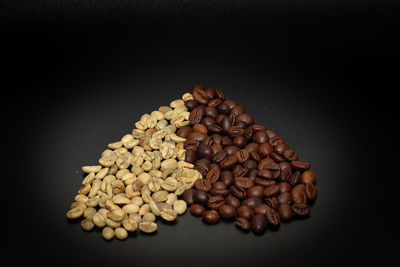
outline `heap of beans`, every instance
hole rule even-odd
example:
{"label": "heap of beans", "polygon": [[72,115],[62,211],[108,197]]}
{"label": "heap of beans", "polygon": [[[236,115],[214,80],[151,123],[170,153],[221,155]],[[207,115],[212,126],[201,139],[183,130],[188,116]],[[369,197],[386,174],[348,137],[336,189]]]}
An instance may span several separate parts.
{"label": "heap of beans", "polygon": [[254,118],[246,112],[245,108],[232,100],[225,99],[224,94],[218,89],[206,89],[201,85],[195,85],[192,90],[193,99],[189,99],[184,103],[190,112],[189,120],[191,124],[178,129],[177,135],[187,139],[184,145],[186,150],[185,161],[194,164],[194,168],[202,174],[203,179],[198,179],[195,183],[195,187],[184,192],[184,199],[190,207],[191,215],[200,216],[206,223],[216,223],[222,218],[235,220],[235,224],[242,230],[247,231],[251,230],[257,234],[264,232],[268,226],[277,227],[281,221],[289,221],[295,216],[307,216],[310,212],[309,203],[316,198],[315,175],[310,169],[310,163],[299,160],[298,153],[291,149],[277,133],[259,124],[254,124]]}

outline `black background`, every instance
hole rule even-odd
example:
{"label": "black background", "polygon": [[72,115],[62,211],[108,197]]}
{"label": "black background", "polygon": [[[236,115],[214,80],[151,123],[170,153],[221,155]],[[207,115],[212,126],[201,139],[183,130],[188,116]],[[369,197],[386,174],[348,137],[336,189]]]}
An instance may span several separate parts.
{"label": "black background", "polygon": [[[393,1],[215,1],[209,3],[202,1],[33,1],[3,1],[2,18],[4,66],[3,77],[3,129],[5,133],[3,195],[6,200],[2,217],[7,239],[6,250],[20,253],[9,258],[14,262],[35,263],[50,263],[60,265],[148,265],[162,264],[181,266],[248,265],[252,266],[365,264],[380,265],[394,259],[398,245],[396,181],[398,177],[397,158],[399,142],[394,129],[398,121],[397,102],[394,83],[398,75],[397,59],[399,6]],[[301,158],[310,162],[317,175],[318,197],[309,218],[282,224],[278,231],[269,230],[262,236],[241,233],[228,221],[210,227],[186,212],[173,226],[159,222],[158,234],[150,236],[136,234],[124,241],[105,242],[97,231],[85,234],[78,224],[69,222],[64,216],[83,177],[80,166],[95,163],[107,144],[117,140],[130,131],[140,116],[168,103],[188,91],[196,83],[223,90],[226,97],[238,102],[261,123],[281,134],[289,145],[299,153]]]}

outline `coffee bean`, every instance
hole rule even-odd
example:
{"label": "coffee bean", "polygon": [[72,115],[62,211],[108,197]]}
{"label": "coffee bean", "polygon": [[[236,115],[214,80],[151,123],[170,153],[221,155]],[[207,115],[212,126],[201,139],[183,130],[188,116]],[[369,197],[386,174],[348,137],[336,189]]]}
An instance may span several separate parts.
{"label": "coffee bean", "polygon": [[260,144],[258,148],[258,152],[262,157],[266,157],[272,154],[273,153],[273,149],[271,145],[268,143],[263,143],[261,144]]}
{"label": "coffee bean", "polygon": [[233,142],[234,145],[240,148],[246,147],[245,146],[247,143],[247,138],[246,138],[242,135],[234,137]]}
{"label": "coffee bean", "polygon": [[205,117],[201,119],[201,124],[205,126],[207,129],[211,126],[215,124],[215,120],[211,118],[207,117]]}
{"label": "coffee bean", "polygon": [[234,182],[235,186],[240,187],[244,189],[248,189],[254,186],[254,181],[252,179],[245,177],[236,177],[235,179],[234,177]]}
{"label": "coffee bean", "polygon": [[258,168],[257,167],[257,163],[253,160],[249,159],[245,162],[244,162],[243,166],[248,169],[250,170]]}
{"label": "coffee bean", "polygon": [[280,144],[283,144],[284,143],[284,139],[282,137],[278,136],[273,136],[275,137],[271,137],[268,142],[274,147],[275,147]]}
{"label": "coffee bean", "polygon": [[206,180],[210,182],[210,183],[214,183],[219,179],[220,175],[220,170],[218,169],[213,169],[209,171],[206,176]]}
{"label": "coffee bean", "polygon": [[279,215],[283,222],[284,221],[288,221],[292,218],[293,214],[293,212],[291,206],[288,204],[281,204],[278,209],[278,211]]}
{"label": "coffee bean", "polygon": [[204,179],[199,179],[194,183],[194,187],[195,185],[196,189],[203,190],[207,192],[211,189],[212,186],[210,182]]}
{"label": "coffee bean", "polygon": [[295,214],[302,216],[306,216],[309,215],[310,211],[310,209],[308,205],[304,203],[297,203],[293,205],[292,204],[292,208]]}
{"label": "coffee bean", "polygon": [[236,105],[237,107],[237,103],[235,101],[226,99],[226,100],[223,101],[223,103],[227,105],[231,111]]}
{"label": "coffee bean", "polygon": [[264,190],[264,195],[267,197],[271,197],[276,196],[280,193],[280,189],[279,185],[269,185],[271,186],[267,186]]}
{"label": "coffee bean", "polygon": [[216,90],[215,88],[216,97],[222,100],[224,100],[224,95],[221,90],[217,88]]}
{"label": "coffee bean", "polygon": [[229,156],[236,156],[236,152],[240,150],[237,146],[226,146],[224,149],[224,150],[227,154]]}
{"label": "coffee bean", "polygon": [[229,205],[237,209],[240,205],[240,200],[235,197],[231,195],[226,198],[225,199],[225,204]]}
{"label": "coffee bean", "polygon": [[195,216],[201,216],[204,210],[205,210],[204,206],[194,203],[196,204],[192,204],[189,209],[191,214]]}
{"label": "coffee bean", "polygon": [[254,143],[249,143],[249,145],[248,143],[244,149],[248,151],[250,153],[253,151],[258,151],[259,145],[260,144]]}
{"label": "coffee bean", "polygon": [[240,217],[236,218],[235,225],[240,229],[244,231],[249,231],[251,229],[251,225],[249,221],[245,218]]}
{"label": "coffee bean", "polygon": [[252,187],[247,190],[247,195],[249,198],[252,197],[262,198],[263,196],[263,188],[264,187],[260,186],[257,185]]}
{"label": "coffee bean", "polygon": [[289,192],[291,189],[291,187],[289,183],[285,182],[282,182],[279,184],[280,188],[280,192]]}
{"label": "coffee bean", "polygon": [[268,210],[272,208],[266,204],[262,204],[264,203],[258,205],[254,208],[254,212],[257,214],[261,214],[265,215],[267,211]]}
{"label": "coffee bean", "polygon": [[192,93],[194,100],[201,104],[207,104],[208,100],[209,100],[209,96],[206,91],[200,88],[196,88]]}
{"label": "coffee bean", "polygon": [[239,136],[244,134],[244,130],[238,126],[232,126],[228,128],[227,133],[230,137],[235,138],[233,137]]}
{"label": "coffee bean", "polygon": [[310,164],[308,162],[298,161],[291,161],[291,163],[292,167],[296,170],[305,171],[309,169],[310,168]]}
{"label": "coffee bean", "polygon": [[234,114],[235,116],[236,117],[237,117],[242,114],[245,113],[245,110],[243,106],[236,106],[230,109],[230,114]]}
{"label": "coffee bean", "polygon": [[189,139],[185,141],[184,145],[184,149],[188,150],[197,151],[198,148],[200,144],[200,142],[195,140],[189,140]]}
{"label": "coffee bean", "polygon": [[255,180],[255,184],[258,185],[265,187],[276,184],[276,181],[274,180],[269,180],[256,177]]}
{"label": "coffee bean", "polygon": [[188,140],[192,140],[196,141],[201,142],[208,136],[202,133],[196,132],[191,132],[190,134],[189,132],[188,138],[187,136]]}
{"label": "coffee bean", "polygon": [[225,205],[220,206],[219,208],[219,212],[221,216],[221,217],[226,218],[232,218],[234,217],[236,213],[236,209],[233,207],[229,205],[223,204]]}
{"label": "coffee bean", "polygon": [[196,132],[201,132],[199,133],[207,134],[208,132],[206,127],[202,124],[194,124],[192,128],[193,131]]}
{"label": "coffee bean", "polygon": [[315,177],[315,173],[313,171],[307,170],[309,171],[304,171],[301,176],[301,182],[305,184],[310,183],[314,184],[316,179]]}
{"label": "coffee bean", "polygon": [[244,136],[249,140],[253,138],[255,132],[251,126],[246,128],[245,128],[244,132]]}
{"label": "coffee bean", "polygon": [[297,191],[292,191],[292,199],[294,203],[306,203],[307,201],[307,197],[305,191],[301,190]]}
{"label": "coffee bean", "polygon": [[292,194],[289,192],[282,192],[276,197],[279,203],[282,204],[291,204],[292,202]]}
{"label": "coffee bean", "polygon": [[292,169],[290,163],[286,162],[282,162],[278,164],[281,170],[281,172],[280,176],[283,181],[290,181],[292,174]]}
{"label": "coffee bean", "polygon": [[180,137],[185,138],[187,138],[188,135],[190,135],[188,134],[192,132],[192,128],[188,126],[183,126],[185,127],[182,127],[178,130],[176,134]]}
{"label": "coffee bean", "polygon": [[212,196],[216,196],[219,195],[217,196],[227,197],[230,193],[230,191],[226,189],[216,189],[212,188],[209,192]]}
{"label": "coffee bean", "polygon": [[280,162],[285,162],[286,160],[283,156],[277,153],[273,152],[270,155],[270,159],[271,157],[274,161],[279,163]]}
{"label": "coffee bean", "polygon": [[277,209],[279,206],[280,205],[278,199],[275,197],[270,197],[272,198],[267,198],[265,199],[265,203],[269,206],[274,209]]}
{"label": "coffee bean", "polygon": [[268,136],[265,131],[257,131],[255,134],[254,132],[253,141],[259,144],[261,144],[267,142],[269,140]]}
{"label": "coffee bean", "polygon": [[237,210],[236,212],[239,217],[242,217],[249,220],[254,216],[254,212],[253,209],[247,206],[240,206]]}
{"label": "coffee bean", "polygon": [[183,197],[184,201],[188,204],[186,205],[192,205],[194,203],[194,199],[193,197],[195,190],[193,189],[189,189],[184,192]]}
{"label": "coffee bean", "polygon": [[291,186],[295,186],[301,182],[301,175],[300,171],[296,170],[298,171],[295,171],[292,175],[290,180],[290,184]]}
{"label": "coffee bean", "polygon": [[266,218],[269,224],[273,225],[274,226],[278,226],[280,223],[280,217],[278,213],[275,209],[268,209],[266,213]]}
{"label": "coffee bean", "polygon": [[259,234],[263,233],[266,230],[267,226],[267,221],[264,215],[260,214],[255,214],[251,221],[251,228],[254,233]]}
{"label": "coffee bean", "polygon": [[211,89],[212,88],[208,88],[204,90],[208,93],[207,94],[209,99],[211,99],[215,98],[216,95],[215,90]]}
{"label": "coffee bean", "polygon": [[311,183],[307,183],[305,186],[305,190],[304,190],[308,199],[310,200],[314,200],[315,199],[317,194],[317,190],[313,184]]}
{"label": "coffee bean", "polygon": [[218,222],[220,218],[220,216],[216,210],[206,210],[202,213],[202,217],[203,221],[208,222],[206,223],[211,223],[213,224]]}
{"label": "coffee bean", "polygon": [[196,101],[194,100],[189,100],[185,102],[185,106],[187,107],[189,111],[191,111],[197,107],[198,105]]}
{"label": "coffee bean", "polygon": [[194,202],[199,204],[206,205],[209,198],[209,197],[206,191],[197,189],[194,193],[193,198]]}
{"label": "coffee bean", "polygon": [[213,153],[210,146],[202,144],[200,144],[197,151],[197,155],[200,157],[204,158],[208,158],[212,159],[211,158],[213,154]]}
{"label": "coffee bean", "polygon": [[192,125],[200,123],[204,114],[202,109],[200,107],[196,107],[190,112],[189,119],[191,125],[192,123]]}
{"label": "coffee bean", "polygon": [[220,99],[217,98],[213,99],[208,102],[208,106],[210,107],[214,107],[214,108],[221,104],[223,101]]}
{"label": "coffee bean", "polygon": [[292,150],[292,149],[288,149],[283,152],[283,156],[289,161],[294,161],[298,160],[298,153]]}
{"label": "coffee bean", "polygon": [[275,178],[273,172],[269,170],[265,169],[261,169],[263,170],[257,170],[256,173],[258,177],[266,179],[273,179]]}
{"label": "coffee bean", "polygon": [[209,106],[205,108],[205,115],[211,118],[215,119],[218,114],[217,109],[215,107]]}
{"label": "coffee bean", "polygon": [[207,202],[207,207],[210,209],[218,210],[219,208],[220,207],[225,204],[224,198],[221,196],[213,196],[209,198]]}
{"label": "coffee bean", "polygon": [[247,206],[253,209],[254,208],[258,205],[263,203],[261,202],[263,202],[261,198],[255,197],[252,197],[245,199],[242,203],[243,206]]}
{"label": "coffee bean", "polygon": [[223,136],[222,139],[222,140],[221,144],[226,147],[227,146],[233,145],[232,144],[233,142],[231,138],[227,136]]}
{"label": "coffee bean", "polygon": [[284,151],[288,150],[289,148],[289,147],[286,143],[283,143],[279,144],[274,147],[274,151],[279,154],[282,155],[283,155]]}
{"label": "coffee bean", "polygon": [[250,159],[255,160],[253,161],[259,162],[261,160],[261,156],[259,155],[257,151],[251,151],[250,154]]}
{"label": "coffee bean", "polygon": [[245,190],[246,189],[240,188],[242,187],[238,187],[234,185],[233,185],[229,187],[229,191],[230,191],[232,195],[241,200],[246,198],[247,194]]}
{"label": "coffee bean", "polygon": [[186,150],[185,157],[185,161],[193,164],[197,159],[197,153],[195,151],[191,150]]}
{"label": "coffee bean", "polygon": [[229,155],[223,150],[222,150],[218,152],[214,154],[213,153],[212,160],[213,162],[218,163],[219,163],[227,157]]}
{"label": "coffee bean", "polygon": [[225,159],[220,162],[220,167],[223,169],[229,169],[236,165],[237,161],[237,159],[235,155],[231,156],[229,156],[225,158]]}

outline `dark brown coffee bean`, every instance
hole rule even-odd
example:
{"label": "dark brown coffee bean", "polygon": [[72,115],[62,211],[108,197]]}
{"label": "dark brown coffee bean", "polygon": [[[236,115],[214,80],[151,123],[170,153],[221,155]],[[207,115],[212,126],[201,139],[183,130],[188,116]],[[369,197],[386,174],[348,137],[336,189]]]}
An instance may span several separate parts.
{"label": "dark brown coffee bean", "polygon": [[195,181],[194,185],[196,189],[204,190],[204,191],[208,192],[212,187],[211,183],[208,180],[204,179],[199,179]]}
{"label": "dark brown coffee bean", "polygon": [[218,114],[217,109],[214,107],[209,106],[205,108],[205,116],[207,116],[213,119],[215,119]]}
{"label": "dark brown coffee bean", "polygon": [[236,177],[235,179],[234,177],[234,182],[235,186],[240,187],[244,189],[248,189],[254,186],[254,181],[252,179],[245,177]]}
{"label": "dark brown coffee bean", "polygon": [[250,169],[247,175],[247,177],[252,179],[255,180],[257,175],[256,176],[257,172],[257,169],[252,169],[251,171]]}
{"label": "dark brown coffee bean", "polygon": [[301,181],[301,175],[300,171],[296,170],[298,171],[295,171],[292,175],[291,179],[290,180],[290,184],[291,186],[295,186],[299,184]]}
{"label": "dark brown coffee bean", "polygon": [[225,204],[224,199],[222,196],[212,196],[208,199],[207,203],[207,207],[210,209],[218,210],[220,206],[224,205]]}
{"label": "dark brown coffee bean", "polygon": [[191,132],[188,136],[187,138],[190,140],[192,140],[201,142],[208,136],[202,133],[196,132]]}
{"label": "dark brown coffee bean", "polygon": [[197,107],[191,111],[189,117],[190,124],[192,124],[192,125],[200,123],[204,114],[202,109],[199,107]]}
{"label": "dark brown coffee bean", "polygon": [[217,98],[213,99],[208,102],[208,106],[216,108],[214,107],[216,107],[222,103],[222,100]]}
{"label": "dark brown coffee bean", "polygon": [[280,144],[283,144],[284,143],[284,139],[282,137],[278,136],[273,136],[275,137],[271,137],[268,142],[274,147]]}
{"label": "dark brown coffee bean", "polygon": [[227,133],[230,137],[235,138],[233,137],[239,136],[244,134],[244,130],[241,128],[237,126],[232,126],[228,128]]}
{"label": "dark brown coffee bean", "polygon": [[236,152],[240,150],[238,147],[234,146],[226,146],[224,149],[224,150],[227,154],[229,156],[236,156]]}
{"label": "dark brown coffee bean", "polygon": [[308,162],[300,161],[291,161],[292,168],[296,170],[305,171],[309,169],[310,168],[310,164]]}
{"label": "dark brown coffee bean", "polygon": [[213,153],[213,155],[218,152],[223,150],[223,148],[221,144],[213,144],[210,146]]}
{"label": "dark brown coffee bean", "polygon": [[298,153],[292,150],[292,149],[288,149],[283,152],[283,156],[289,161],[294,161],[298,160],[299,156],[298,158]]}
{"label": "dark brown coffee bean", "polygon": [[187,138],[188,135],[192,132],[192,128],[189,126],[184,126],[182,127],[175,133],[179,136],[183,138]]}
{"label": "dark brown coffee bean", "polygon": [[262,198],[264,193],[263,192],[263,188],[264,187],[260,186],[257,185],[252,187],[247,190],[247,195],[250,199],[250,197],[255,197]]}
{"label": "dark brown coffee bean", "polygon": [[223,136],[222,139],[222,143],[221,143],[224,147],[232,145],[233,142],[232,139],[227,136]]}
{"label": "dark brown coffee bean", "polygon": [[290,181],[292,174],[292,169],[290,163],[286,162],[282,162],[278,164],[280,165],[281,172],[280,176],[283,181],[285,181],[290,182]]}
{"label": "dark brown coffee bean", "polygon": [[211,135],[212,141],[212,143],[215,144],[221,144],[222,146],[222,136],[218,134],[213,134]]}
{"label": "dark brown coffee bean", "polygon": [[266,187],[264,190],[264,195],[267,197],[271,197],[276,196],[280,193],[280,189],[279,185],[278,185],[274,184],[276,185],[271,185]]}
{"label": "dark brown coffee bean", "polygon": [[229,169],[236,165],[237,163],[237,159],[235,155],[231,156],[229,156],[225,158],[225,159],[220,162],[220,167],[223,169]]}
{"label": "dark brown coffee bean", "polygon": [[213,154],[210,146],[202,144],[201,143],[197,151],[198,156],[202,158],[210,158],[210,160]]}
{"label": "dark brown coffee bean", "polygon": [[241,217],[237,217],[239,218],[236,218],[235,225],[240,229],[244,231],[249,231],[251,229],[251,225],[249,221],[246,219]]}
{"label": "dark brown coffee bean", "polygon": [[205,209],[204,206],[194,203],[196,204],[192,204],[189,209],[191,214],[195,216],[201,216]]}
{"label": "dark brown coffee bean", "polygon": [[244,162],[243,166],[248,169],[251,170],[255,169],[256,172],[257,170],[256,171],[257,166],[257,163],[253,160],[249,159],[245,162]]}
{"label": "dark brown coffee bean", "polygon": [[306,171],[304,171],[301,176],[301,182],[305,184],[310,183],[314,184],[316,179],[316,176],[314,172],[310,170]]}
{"label": "dark brown coffee bean", "polygon": [[247,127],[244,131],[244,136],[249,140],[253,138],[255,132],[251,126],[249,127]]}
{"label": "dark brown coffee bean", "polygon": [[299,184],[295,186],[294,186],[291,191],[292,193],[295,192],[300,191],[304,191],[305,189],[305,185],[303,184]]}
{"label": "dark brown coffee bean", "polygon": [[215,91],[217,99],[218,98],[224,100],[224,95],[220,89],[216,88]]}
{"label": "dark brown coffee bean", "polygon": [[227,157],[227,153],[223,150],[222,150],[218,152],[214,154],[213,153],[212,160],[213,162],[218,163],[219,163]]}
{"label": "dark brown coffee bean", "polygon": [[216,182],[219,178],[220,177],[220,173],[221,173],[219,169],[211,169],[213,170],[209,170],[206,176],[206,180],[210,182],[211,184]]}
{"label": "dark brown coffee bean", "polygon": [[236,106],[231,109],[230,110],[230,114],[234,113],[236,117],[237,117],[242,114],[246,112],[245,111],[244,107],[239,105],[240,106]]}
{"label": "dark brown coffee bean", "polygon": [[209,197],[206,191],[196,189],[193,195],[193,199],[195,203],[203,205],[206,205],[209,198]]}
{"label": "dark brown coffee bean", "polygon": [[262,204],[264,203],[258,205],[254,208],[254,212],[257,214],[261,214],[265,215],[268,209],[269,210],[272,208],[266,204]]}
{"label": "dark brown coffee bean", "polygon": [[198,105],[196,101],[194,100],[189,100],[185,102],[185,106],[187,107],[189,111],[191,111],[197,107]]}
{"label": "dark brown coffee bean", "polygon": [[281,144],[279,144],[274,147],[274,151],[279,154],[283,155],[284,151],[290,148],[289,147],[287,144],[283,143]]}
{"label": "dark brown coffee bean", "polygon": [[200,123],[203,124],[209,131],[209,127],[215,124],[215,120],[209,117],[206,117],[202,118],[202,119]]}
{"label": "dark brown coffee bean", "polygon": [[251,151],[250,154],[250,158],[255,161],[258,162],[261,160],[261,156],[259,155],[257,151]]}
{"label": "dark brown coffee bean", "polygon": [[197,151],[198,147],[199,147],[200,143],[199,141],[191,140],[187,139],[184,144],[184,148],[187,150]]}
{"label": "dark brown coffee bean", "polygon": [[214,89],[208,88],[204,90],[206,91],[208,95],[208,99],[212,99],[215,98],[216,94]]}
{"label": "dark brown coffee bean", "polygon": [[193,164],[197,159],[197,153],[195,151],[191,150],[186,150],[185,157],[185,161]]}
{"label": "dark brown coffee bean", "polygon": [[232,185],[233,181],[233,177],[234,179],[232,172],[228,170],[225,170],[221,172],[220,178],[221,182],[223,182],[228,188],[228,186]]}
{"label": "dark brown coffee bean", "polygon": [[291,189],[291,187],[289,183],[285,182],[282,182],[279,184],[280,188],[280,192],[289,192]]}
{"label": "dark brown coffee bean", "polygon": [[278,178],[280,175],[281,171],[280,166],[271,159],[270,158],[266,158],[262,160],[258,163],[258,169],[270,170],[273,174],[274,178]]}
{"label": "dark brown coffee bean", "polygon": [[295,203],[307,203],[307,197],[305,191],[301,190],[302,191],[292,191],[292,201]]}
{"label": "dark brown coffee bean", "polygon": [[264,203],[262,202],[264,201],[260,198],[255,197],[252,197],[245,199],[242,203],[243,206],[247,206],[253,209],[260,204]]}
{"label": "dark brown coffee bean", "polygon": [[209,192],[212,196],[218,196],[227,197],[230,193],[230,191],[226,189],[216,189],[212,188]]}
{"label": "dark brown coffee bean", "polygon": [[248,151],[250,154],[253,151],[258,151],[259,145],[260,144],[254,143],[250,143],[246,145],[244,149]]}
{"label": "dark brown coffee bean", "polygon": [[225,198],[225,204],[229,205],[237,209],[240,205],[240,200],[235,197],[231,195]]}
{"label": "dark brown coffee bean", "polygon": [[265,215],[268,222],[270,224],[274,226],[278,226],[280,223],[280,217],[278,213],[275,209],[269,209],[268,211],[267,209],[266,215]]}
{"label": "dark brown coffee bean", "polygon": [[268,142],[269,139],[268,136],[265,131],[257,131],[253,136],[253,141],[259,144],[261,144],[267,142]]}
{"label": "dark brown coffee bean", "polygon": [[258,131],[266,131],[266,127],[262,125],[258,124],[254,124],[250,126],[254,129],[253,130],[257,132]]}
{"label": "dark brown coffee bean", "polygon": [[267,198],[265,199],[265,203],[271,207],[271,208],[276,209],[278,208],[280,204],[279,203],[276,197],[270,197],[272,198]]}
{"label": "dark brown coffee bean", "polygon": [[292,202],[292,194],[289,192],[282,192],[276,197],[279,203],[282,204],[291,204]]}
{"label": "dark brown coffee bean", "polygon": [[219,212],[221,216],[221,217],[226,218],[231,218],[235,217],[236,213],[236,209],[233,207],[229,205],[223,204],[225,205],[220,206],[219,208]]}
{"label": "dark brown coffee bean", "polygon": [[191,188],[191,189],[186,190],[183,195],[183,198],[187,205],[191,205],[195,202],[194,201],[193,197],[195,190]]}
{"label": "dark brown coffee bean", "polygon": [[311,183],[307,183],[305,186],[305,190],[304,190],[308,199],[310,200],[314,200],[315,199],[317,194],[317,190],[313,184]]}
{"label": "dark brown coffee bean", "polygon": [[225,116],[224,116],[221,121],[220,124],[220,125],[224,132],[227,132],[228,130],[232,125],[232,121],[229,117]]}
{"label": "dark brown coffee bean", "polygon": [[217,182],[215,182],[212,186],[213,190],[214,189],[222,190],[227,188],[227,187],[223,182],[219,181]]}
{"label": "dark brown coffee bean", "polygon": [[227,115],[223,114],[218,114],[215,119],[215,121],[218,125],[222,126],[221,124],[223,119],[228,117]]}
{"label": "dark brown coffee bean", "polygon": [[242,149],[242,150],[237,151],[236,153],[237,161],[242,164],[246,162],[249,158],[249,154],[247,150]]}
{"label": "dark brown coffee bean", "polygon": [[207,130],[211,133],[218,134],[222,132],[223,131],[222,127],[216,124],[211,124],[213,125],[207,126]]}
{"label": "dark brown coffee bean", "polygon": [[224,114],[228,114],[229,112],[229,107],[225,104],[223,103],[217,106],[217,111],[220,113]]}
{"label": "dark brown coffee bean", "polygon": [[309,215],[310,211],[310,209],[308,205],[304,203],[297,203],[293,205],[292,204],[292,208],[295,214],[302,216],[306,216]]}
{"label": "dark brown coffee bean", "polygon": [[194,89],[192,94],[195,101],[196,101],[201,104],[207,104],[209,99],[209,96],[205,90],[200,88],[195,88],[197,89]]}
{"label": "dark brown coffee bean", "polygon": [[270,139],[276,136],[278,136],[278,135],[275,131],[271,130],[267,129],[269,130],[266,130],[266,132],[268,136]]}
{"label": "dark brown coffee bean", "polygon": [[244,148],[247,143],[247,139],[242,135],[234,137],[233,142],[234,145],[240,148]]}
{"label": "dark brown coffee bean", "polygon": [[262,169],[263,170],[257,170],[257,176],[261,178],[268,179],[274,179],[274,175],[270,170],[266,170]]}
{"label": "dark brown coffee bean", "polygon": [[235,177],[246,176],[248,172],[248,169],[245,168],[241,165],[240,164],[236,165],[236,166],[232,168],[232,172],[234,176]]}
{"label": "dark brown coffee bean", "polygon": [[262,233],[266,230],[267,226],[267,221],[264,215],[260,214],[257,214],[252,218],[251,223],[251,227],[253,232],[257,234],[261,234]]}
{"label": "dark brown coffee bean", "polygon": [[204,133],[202,134],[207,134],[208,132],[206,127],[202,124],[195,124],[192,126],[192,130],[195,132]]}
{"label": "dark brown coffee bean", "polygon": [[255,184],[259,185],[264,187],[276,184],[276,182],[277,181],[273,180],[258,178],[259,177],[255,178]]}
{"label": "dark brown coffee bean", "polygon": [[293,214],[293,212],[291,206],[288,204],[281,204],[278,209],[278,211],[279,215],[283,222],[284,221],[288,221],[292,218]]}
{"label": "dark brown coffee bean", "polygon": [[266,157],[272,154],[273,152],[273,147],[268,143],[264,143],[260,144],[258,148],[258,152],[262,157]]}
{"label": "dark brown coffee bean", "polygon": [[216,210],[205,210],[202,214],[202,218],[205,222],[214,224],[215,223],[219,222],[220,216]]}
{"label": "dark brown coffee bean", "polygon": [[286,160],[283,156],[277,153],[274,152],[270,154],[270,158],[271,158],[276,162],[285,162]]}
{"label": "dark brown coffee bean", "polygon": [[237,107],[237,103],[236,102],[232,100],[227,100],[227,99],[222,102],[227,105],[231,111],[236,105]]}
{"label": "dark brown coffee bean", "polygon": [[246,191],[243,188],[235,186],[236,185],[233,185],[229,187],[229,191],[230,191],[232,195],[241,200],[245,199],[247,195]]}
{"label": "dark brown coffee bean", "polygon": [[247,206],[240,206],[237,210],[236,212],[238,216],[238,217],[242,217],[249,220],[254,216],[254,212],[253,209]]}
{"label": "dark brown coffee bean", "polygon": [[243,113],[238,116],[237,117],[237,121],[241,121],[245,123],[246,126],[248,126],[254,123],[254,119],[252,115],[245,113]]}

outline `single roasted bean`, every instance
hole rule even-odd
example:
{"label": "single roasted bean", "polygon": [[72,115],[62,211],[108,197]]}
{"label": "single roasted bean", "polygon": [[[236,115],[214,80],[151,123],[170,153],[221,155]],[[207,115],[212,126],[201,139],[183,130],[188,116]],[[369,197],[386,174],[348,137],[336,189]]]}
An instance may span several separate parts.
{"label": "single roasted bean", "polygon": [[236,209],[233,207],[229,205],[224,204],[219,207],[219,214],[224,218],[232,218],[234,217],[236,213]]}
{"label": "single roasted bean", "polygon": [[308,199],[310,200],[314,200],[315,199],[317,194],[317,190],[313,184],[311,183],[307,183],[305,186],[305,190],[304,190]]}
{"label": "single roasted bean", "polygon": [[234,182],[235,186],[240,187],[244,189],[248,189],[254,186],[254,180],[251,179],[246,177],[236,177],[235,179],[234,177]]}
{"label": "single roasted bean", "polygon": [[251,221],[251,227],[254,233],[259,234],[263,233],[266,230],[267,226],[267,221],[264,215],[260,214],[255,214]]}
{"label": "single roasted bean", "polygon": [[268,209],[266,213],[266,218],[269,224],[276,226],[278,226],[280,223],[280,217],[278,213],[275,209]]}
{"label": "single roasted bean", "polygon": [[251,229],[251,225],[249,221],[245,218],[240,217],[236,218],[235,225],[240,229],[247,232],[248,231]]}
{"label": "single roasted bean", "polygon": [[207,207],[210,209],[218,210],[225,202],[224,203],[224,198],[221,196],[213,196],[209,198],[207,202]]}
{"label": "single roasted bean", "polygon": [[211,223],[213,224],[218,222],[220,218],[220,216],[216,210],[205,210],[204,212],[203,210],[202,217],[203,221],[208,222],[206,223]]}
{"label": "single roasted bean", "polygon": [[243,188],[235,186],[236,185],[233,185],[229,187],[229,191],[230,191],[232,195],[241,200],[245,199],[247,195],[246,191]]}
{"label": "single roasted bean", "polygon": [[295,214],[302,216],[306,216],[309,215],[310,211],[310,209],[308,205],[304,203],[297,203],[293,205],[292,204],[292,208]]}

